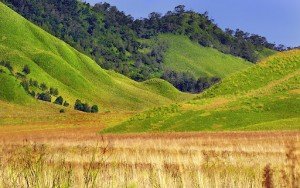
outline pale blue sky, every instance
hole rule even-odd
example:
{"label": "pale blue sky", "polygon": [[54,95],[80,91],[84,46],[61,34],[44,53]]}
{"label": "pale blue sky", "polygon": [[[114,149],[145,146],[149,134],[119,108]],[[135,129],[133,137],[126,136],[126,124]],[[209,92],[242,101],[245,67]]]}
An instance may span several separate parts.
{"label": "pale blue sky", "polygon": [[136,18],[147,17],[150,12],[157,12],[164,13],[173,9],[176,5],[183,4],[189,9],[200,12],[208,11],[210,16],[214,19],[217,24],[223,28],[229,27],[229,28],[234,29],[239,28],[245,31],[266,36],[269,41],[278,44],[283,44],[289,46],[300,46],[300,0],[171,0],[167,1],[161,0],[85,0],[92,4],[99,2],[107,2],[128,14],[130,14]]}

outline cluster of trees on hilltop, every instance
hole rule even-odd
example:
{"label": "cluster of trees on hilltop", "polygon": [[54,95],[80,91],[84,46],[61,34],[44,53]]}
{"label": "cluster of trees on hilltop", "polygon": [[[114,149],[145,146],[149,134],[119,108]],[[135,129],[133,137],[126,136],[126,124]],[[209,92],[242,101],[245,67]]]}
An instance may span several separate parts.
{"label": "cluster of trees on hilltop", "polygon": [[169,11],[164,15],[154,12],[149,15],[149,17],[142,20],[134,20],[133,28],[137,33],[139,37],[146,38],[150,38],[160,33],[171,33],[185,35],[189,36],[190,39],[197,42],[203,46],[215,48],[224,53],[230,54],[241,57],[249,61],[254,62],[258,60],[257,52],[265,48],[276,50],[284,50],[285,46],[281,45],[277,47],[275,44],[269,43],[266,38],[255,34],[250,35],[250,34],[239,29],[235,31],[228,29],[224,31],[215,24],[213,19],[209,19],[208,12],[202,14],[192,11],[186,11],[184,5],[178,5],[174,11]]}
{"label": "cluster of trees on hilltop", "polygon": [[258,35],[251,35],[240,30],[233,31],[227,28],[225,32],[217,26],[212,19],[210,19],[207,12],[202,14],[192,11],[187,11],[183,5],[177,6],[174,11],[170,11],[163,15],[159,13],[151,13],[148,18],[135,20],[132,16],[128,15],[107,3],[98,3],[93,6],[87,3],[75,0],[2,0],[9,6],[29,20],[55,36],[65,41],[78,50],[90,56],[103,68],[114,70],[137,81],[143,81],[155,77],[161,77],[165,71],[163,64],[165,52],[168,46],[161,41],[148,44],[143,44],[142,39],[147,39],[155,37],[161,33],[171,33],[185,35],[192,40],[197,42],[201,45],[215,48],[222,52],[238,56],[253,62],[257,62],[257,51],[267,48],[278,50],[284,50],[283,46],[276,47],[275,45],[268,42],[265,38]]}

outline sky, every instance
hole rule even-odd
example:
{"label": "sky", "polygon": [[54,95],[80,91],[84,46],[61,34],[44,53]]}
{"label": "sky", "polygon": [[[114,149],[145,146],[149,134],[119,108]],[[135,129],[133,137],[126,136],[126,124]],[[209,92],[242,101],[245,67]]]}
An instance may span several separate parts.
{"label": "sky", "polygon": [[89,3],[92,4],[99,2],[106,2],[116,6],[118,9],[123,11],[127,14],[129,14],[136,18],[141,18],[148,17],[149,13],[154,12],[165,13],[170,10],[173,10],[175,6],[181,4],[185,5],[187,10],[193,10],[201,13],[208,11],[211,18],[222,28],[241,29],[247,32],[261,35],[267,37],[268,41],[278,44],[283,44],[291,47],[300,46],[300,0],[85,0]]}

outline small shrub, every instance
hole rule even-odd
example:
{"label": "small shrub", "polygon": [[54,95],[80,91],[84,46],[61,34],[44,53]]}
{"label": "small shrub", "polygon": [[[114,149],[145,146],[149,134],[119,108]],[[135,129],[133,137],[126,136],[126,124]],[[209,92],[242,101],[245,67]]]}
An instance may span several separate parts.
{"label": "small shrub", "polygon": [[3,73],[4,73],[6,72],[2,69],[0,69],[0,74]]}
{"label": "small shrub", "polygon": [[91,113],[98,113],[99,111],[99,109],[97,105],[93,105],[91,108]]}
{"label": "small shrub", "polygon": [[22,79],[20,80],[24,79],[22,80],[26,79],[26,76],[21,73],[17,72],[16,75],[17,79]]}
{"label": "small shrub", "polygon": [[52,98],[50,94],[48,93],[42,93],[37,95],[39,96],[37,98],[40,100],[48,102],[51,102],[51,98]]}
{"label": "small shrub", "polygon": [[54,96],[58,96],[59,92],[58,93],[58,89],[54,88],[51,87],[50,90],[50,94]]}
{"label": "small shrub", "polygon": [[76,110],[82,111],[83,107],[83,104],[78,98],[75,103],[74,108]]}
{"label": "small shrub", "polygon": [[27,75],[30,74],[31,70],[30,72],[30,69],[28,65],[25,65],[22,72]]}
{"label": "small shrub", "polygon": [[68,107],[69,107],[69,104],[66,100],[63,105],[63,106]]}
{"label": "small shrub", "polygon": [[29,82],[30,86],[39,87],[38,81],[32,79],[31,78]]}
{"label": "small shrub", "polygon": [[30,94],[31,96],[35,98],[36,96],[36,95],[35,91],[31,91]]}
{"label": "small shrub", "polygon": [[1,61],[0,64],[1,65],[5,67],[11,72],[13,72],[13,68],[9,62]]}
{"label": "small shrub", "polygon": [[55,101],[54,102],[54,103],[59,105],[63,105],[64,98],[63,100],[62,96],[58,96],[60,97],[57,97]]}
{"label": "small shrub", "polygon": [[60,109],[60,113],[65,113],[65,109]]}
{"label": "small shrub", "polygon": [[21,85],[25,90],[26,91],[29,93],[29,82],[27,80],[23,80],[21,83]]}
{"label": "small shrub", "polygon": [[46,91],[48,88],[46,84],[45,83],[41,83],[40,88],[41,90]]}

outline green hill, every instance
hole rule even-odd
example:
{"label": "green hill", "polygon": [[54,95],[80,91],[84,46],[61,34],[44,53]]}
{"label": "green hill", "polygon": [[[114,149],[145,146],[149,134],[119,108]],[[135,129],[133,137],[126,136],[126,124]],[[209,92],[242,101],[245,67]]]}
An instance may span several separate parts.
{"label": "green hill", "polygon": [[167,107],[150,110],[140,114],[117,126],[105,130],[102,132],[116,132],[120,133],[127,132],[162,132],[185,131],[213,131],[236,130],[300,130],[300,120],[299,116],[300,112],[300,50],[295,50],[275,55],[252,67],[226,78],[218,85],[214,86],[190,102],[179,105],[174,105]]}
{"label": "green hill", "polygon": [[[165,14],[151,13],[148,18],[140,19],[134,19],[116,7],[106,3],[98,3],[91,5],[84,1],[72,0],[46,0],[40,1],[24,0],[20,1],[12,0],[1,0],[7,5],[24,17],[53,35],[66,42],[79,51],[89,55],[103,68],[110,70],[114,70],[137,81],[144,81],[151,78],[160,78],[165,71],[165,61],[162,59],[166,59],[166,66],[181,71],[191,71],[197,78],[200,76],[213,76],[224,77],[229,74],[247,67],[248,63],[240,58],[245,59],[253,63],[276,52],[279,48],[267,41],[266,38],[255,34],[250,34],[239,29],[234,31],[229,29],[225,31],[212,21],[209,15],[189,10],[183,10],[178,13],[176,9],[169,11]],[[165,55],[165,46],[159,43],[154,45],[146,45],[140,44],[140,41],[151,40],[156,40],[157,37],[165,40],[169,42],[171,47]],[[179,83],[181,78],[175,78]],[[218,52],[222,52],[232,55],[227,55]],[[169,81],[166,77],[162,77]],[[199,44],[206,47],[201,47]]]}
{"label": "green hill", "polygon": [[196,43],[191,41],[188,37],[179,35],[165,34],[158,36],[160,40],[166,41],[169,47],[165,55],[165,66],[174,70],[182,72],[188,72],[192,73],[195,77],[206,76],[217,76],[223,78],[233,73],[244,69],[251,66],[251,63],[241,58],[235,57],[231,55],[224,54],[215,49],[207,47],[203,47]]}
{"label": "green hill", "polygon": [[0,100],[4,100],[8,102],[15,102],[20,104],[24,104],[34,102],[34,100],[30,98],[30,97],[25,91],[16,78],[5,73],[0,73],[0,89],[1,87],[0,94]]}
{"label": "green hill", "polygon": [[[77,51],[62,41],[54,37],[28,21],[0,2],[0,61],[5,61],[10,63],[14,69],[14,74],[20,73],[26,64],[30,67],[31,72],[26,79],[32,79],[45,84],[49,87],[58,88],[60,94],[73,106],[76,99],[94,104],[98,104],[101,108],[112,110],[140,110],[161,105],[169,104],[176,101],[181,101],[191,97],[191,95],[181,93],[168,83],[163,81],[140,83],[131,80],[126,77],[111,71],[106,71],[100,68],[93,60]],[[0,75],[0,100],[20,104],[37,102],[26,93],[12,74],[8,70],[4,70]],[[162,86],[167,89],[162,90],[156,89]]]}

